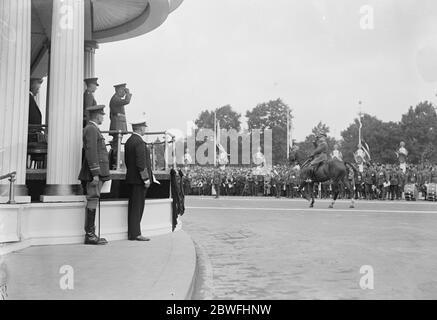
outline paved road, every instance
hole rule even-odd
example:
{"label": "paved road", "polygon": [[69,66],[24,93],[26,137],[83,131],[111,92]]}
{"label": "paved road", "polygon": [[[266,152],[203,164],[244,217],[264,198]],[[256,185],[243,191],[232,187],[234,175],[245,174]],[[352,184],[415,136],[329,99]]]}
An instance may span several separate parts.
{"label": "paved road", "polygon": [[[296,200],[261,198],[223,198],[219,199],[187,197],[186,203],[187,211],[183,218],[184,228],[203,249],[210,262],[213,277],[210,285],[213,289],[210,296],[215,299],[431,299],[437,299],[437,203],[415,202],[357,202],[357,209],[348,209],[349,202],[338,202],[335,209],[328,209],[328,202],[318,201],[314,209],[309,209],[306,200]],[[372,266],[374,277],[374,289],[363,290],[360,286],[360,268],[365,265]],[[201,293],[197,293],[197,298],[204,298]]]}

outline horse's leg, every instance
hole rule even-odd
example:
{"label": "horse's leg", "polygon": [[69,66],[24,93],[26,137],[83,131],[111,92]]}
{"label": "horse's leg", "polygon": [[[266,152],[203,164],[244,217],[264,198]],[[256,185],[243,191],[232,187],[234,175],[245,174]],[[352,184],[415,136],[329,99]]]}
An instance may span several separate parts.
{"label": "horse's leg", "polygon": [[305,180],[303,181],[302,181],[298,189],[298,191],[305,199],[309,201],[309,197],[307,195],[308,190],[305,189],[306,192],[304,192],[304,189],[307,184],[308,186],[308,184]]}
{"label": "horse's leg", "polygon": [[329,208],[334,208],[335,203],[339,194],[339,185],[337,181],[333,181],[332,184],[333,195],[333,199],[330,205],[329,204]]}
{"label": "horse's leg", "polygon": [[313,208],[314,206],[314,201],[315,203],[314,196],[314,183],[312,182],[309,184],[310,188],[309,187],[311,194],[311,199],[310,208]]}
{"label": "horse's leg", "polygon": [[349,181],[346,176],[344,179],[344,181],[345,185],[348,190],[348,192],[350,196],[351,200],[350,208],[354,208],[355,207],[354,196],[354,191],[352,186],[349,182]]}

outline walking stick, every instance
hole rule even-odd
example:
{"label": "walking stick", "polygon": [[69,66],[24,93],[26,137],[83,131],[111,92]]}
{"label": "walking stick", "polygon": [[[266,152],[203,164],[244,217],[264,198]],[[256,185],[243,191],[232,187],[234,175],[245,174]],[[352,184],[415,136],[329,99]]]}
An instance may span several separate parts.
{"label": "walking stick", "polygon": [[101,210],[100,201],[100,196],[98,199],[98,205],[99,209],[98,212],[99,210],[98,215],[98,237],[100,240],[100,236],[101,226],[100,219],[101,213],[100,215]]}

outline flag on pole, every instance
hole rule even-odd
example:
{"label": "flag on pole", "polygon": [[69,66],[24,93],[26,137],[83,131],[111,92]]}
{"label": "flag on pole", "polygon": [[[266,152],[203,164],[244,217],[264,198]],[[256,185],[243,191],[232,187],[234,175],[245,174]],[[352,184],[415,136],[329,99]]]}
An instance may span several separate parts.
{"label": "flag on pole", "polygon": [[368,144],[363,140],[362,141],[362,148],[368,159],[369,160],[371,160],[370,149]]}
{"label": "flag on pole", "polygon": [[[214,149],[215,155],[220,165],[224,165],[228,164],[228,155],[225,148],[222,145],[220,141],[221,133],[220,122],[218,121],[217,120],[215,130],[216,128],[216,133]],[[217,147],[219,151],[217,158]]]}
{"label": "flag on pole", "polygon": [[222,145],[220,141],[221,133],[220,123],[221,122],[217,121],[217,130],[216,145],[219,150],[220,153],[226,152],[225,148]]}

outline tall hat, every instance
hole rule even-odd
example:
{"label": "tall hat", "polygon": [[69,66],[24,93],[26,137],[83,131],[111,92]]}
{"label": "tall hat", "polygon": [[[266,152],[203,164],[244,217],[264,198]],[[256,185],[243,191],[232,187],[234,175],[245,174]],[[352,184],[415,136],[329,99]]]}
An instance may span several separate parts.
{"label": "tall hat", "polygon": [[98,81],[97,83],[98,79],[99,78],[87,78],[85,79],[84,80],[84,81],[87,85],[94,84],[97,86],[99,86]]}
{"label": "tall hat", "polygon": [[91,106],[86,109],[90,114],[90,115],[92,114],[99,113],[105,115],[104,108],[107,106],[103,105],[93,105],[95,106]]}

